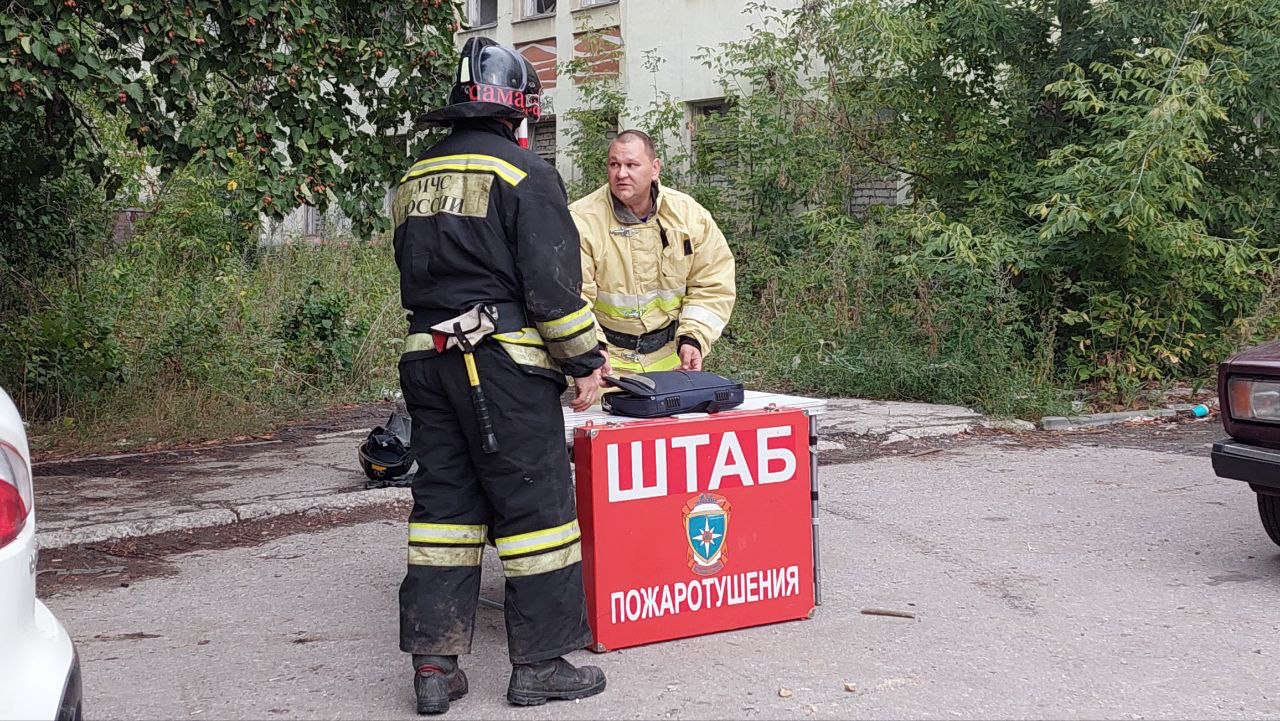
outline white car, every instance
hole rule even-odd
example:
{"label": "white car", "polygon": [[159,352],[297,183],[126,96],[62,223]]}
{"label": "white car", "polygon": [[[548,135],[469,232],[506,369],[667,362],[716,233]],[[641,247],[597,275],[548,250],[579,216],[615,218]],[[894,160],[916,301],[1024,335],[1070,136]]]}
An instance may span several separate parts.
{"label": "white car", "polygon": [[0,720],[19,719],[81,719],[81,682],[79,662],[73,643],[62,625],[35,595],[37,556],[30,457],[26,434],[17,408],[4,390],[0,388]]}

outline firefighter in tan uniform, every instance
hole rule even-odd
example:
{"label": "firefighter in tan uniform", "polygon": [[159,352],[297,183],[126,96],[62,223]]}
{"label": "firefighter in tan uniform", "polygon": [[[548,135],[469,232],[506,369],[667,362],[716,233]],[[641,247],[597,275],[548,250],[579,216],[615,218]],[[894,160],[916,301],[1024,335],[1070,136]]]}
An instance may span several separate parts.
{"label": "firefighter in tan uniform", "polygon": [[735,259],[710,213],[688,195],[659,185],[658,178],[661,166],[650,137],[639,131],[629,130],[619,134],[610,145],[608,159],[608,184],[569,206],[581,237],[583,296],[592,304],[602,342],[607,343],[613,373],[673,370],[702,370],[702,361],[729,321],[735,300]]}

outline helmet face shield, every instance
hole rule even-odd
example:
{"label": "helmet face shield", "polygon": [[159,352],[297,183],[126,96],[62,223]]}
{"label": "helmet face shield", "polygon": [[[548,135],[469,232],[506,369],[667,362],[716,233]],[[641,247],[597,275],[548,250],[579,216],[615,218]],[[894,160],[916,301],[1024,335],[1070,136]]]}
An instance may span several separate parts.
{"label": "helmet face shield", "polygon": [[526,82],[525,71],[521,57],[506,48],[494,45],[481,47],[478,52],[473,52],[471,67],[472,81],[479,84],[510,88],[523,88]]}

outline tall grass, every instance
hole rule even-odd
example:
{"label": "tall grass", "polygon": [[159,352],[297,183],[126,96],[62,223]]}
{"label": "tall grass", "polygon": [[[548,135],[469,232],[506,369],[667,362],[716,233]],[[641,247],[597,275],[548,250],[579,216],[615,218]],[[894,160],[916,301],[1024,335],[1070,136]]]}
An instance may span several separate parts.
{"label": "tall grass", "polygon": [[744,380],[750,386],[821,395],[966,404],[996,415],[1036,417],[1044,412],[1059,410],[1068,402],[1048,363],[1036,363],[1049,344],[1025,333],[1028,323],[1014,293],[999,274],[915,256],[910,231],[892,218],[866,224],[817,214],[797,219],[798,251],[780,254],[756,238],[739,241],[739,296],[733,319],[708,362],[708,367]]}
{"label": "tall grass", "polygon": [[405,322],[398,301],[398,278],[389,243],[340,240],[259,248],[254,223],[229,212],[226,193],[210,180],[191,175],[174,180],[130,242],[94,257],[81,267],[45,276],[24,310],[0,323],[0,383],[15,398],[42,444],[70,448],[96,448],[199,440],[262,431],[279,421],[329,405],[373,398],[396,387],[395,362]]}

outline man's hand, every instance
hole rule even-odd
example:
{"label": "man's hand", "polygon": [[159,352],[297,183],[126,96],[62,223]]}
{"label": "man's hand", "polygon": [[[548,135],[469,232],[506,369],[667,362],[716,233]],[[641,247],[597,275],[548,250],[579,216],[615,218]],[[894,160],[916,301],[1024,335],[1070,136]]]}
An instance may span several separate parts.
{"label": "man's hand", "polygon": [[686,343],[681,345],[678,352],[681,363],[679,370],[690,371],[698,371],[702,370],[702,353],[698,348],[691,344]]}
{"label": "man's hand", "polygon": [[600,352],[604,359],[604,364],[601,366],[600,371],[602,375],[613,375],[610,355],[607,349],[602,349]]}
{"label": "man's hand", "polygon": [[590,375],[579,378],[574,378],[576,396],[574,400],[570,402],[570,408],[575,412],[582,412],[594,403],[599,393],[601,385],[601,369],[596,369]]}

